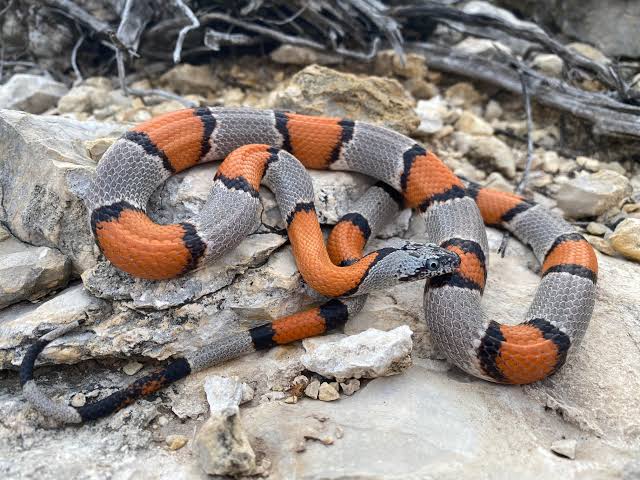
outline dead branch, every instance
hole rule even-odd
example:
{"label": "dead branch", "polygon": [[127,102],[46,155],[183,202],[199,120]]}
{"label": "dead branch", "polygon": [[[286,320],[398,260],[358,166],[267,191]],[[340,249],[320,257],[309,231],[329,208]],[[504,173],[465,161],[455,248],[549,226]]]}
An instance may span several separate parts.
{"label": "dead branch", "polygon": [[425,16],[431,19],[437,19],[446,22],[460,22],[466,25],[493,28],[497,29],[519,39],[523,39],[543,46],[563,59],[568,65],[581,68],[594,74],[602,83],[618,93],[622,100],[628,100],[630,93],[628,86],[612,67],[594,61],[566,47],[551,37],[536,25],[528,25],[525,21],[517,24],[507,22],[501,19],[479,14],[469,14],[455,8],[429,1],[424,1],[417,5],[401,6],[390,9],[389,13],[400,17]]}
{"label": "dead branch", "polygon": [[173,54],[173,60],[176,64],[180,62],[182,48],[186,35],[189,31],[199,27],[200,26],[200,22],[189,7],[181,0],[175,0],[177,5],[183,12],[188,18],[191,22],[191,24],[184,27],[180,30],[176,43]]}
{"label": "dead branch", "polygon": [[509,57],[500,62],[472,54],[463,53],[449,47],[422,42],[418,42],[407,45],[425,54],[429,66],[435,69],[460,75],[489,83],[515,94],[521,94],[521,85],[518,73],[519,69],[528,75],[529,81],[528,85],[531,97],[542,104],[564,111],[593,123],[593,129],[595,134],[620,135],[640,138],[640,107],[624,103],[604,94],[584,91],[555,78],[548,77],[530,68],[517,58]]}
{"label": "dead branch", "polygon": [[44,3],[52,7],[59,9],[68,14],[68,16],[76,20],[81,24],[89,28],[94,32],[98,34],[104,34],[111,29],[110,25],[101,21],[79,6],[70,0],[44,0]]}

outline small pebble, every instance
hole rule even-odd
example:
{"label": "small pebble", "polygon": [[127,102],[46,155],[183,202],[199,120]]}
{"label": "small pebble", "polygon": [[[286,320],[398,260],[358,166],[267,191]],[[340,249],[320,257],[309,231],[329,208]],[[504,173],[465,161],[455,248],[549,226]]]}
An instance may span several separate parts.
{"label": "small pebble", "polygon": [[632,218],[627,218],[618,224],[613,234],[608,239],[615,250],[630,259],[640,262],[640,219]]}
{"label": "small pebble", "polygon": [[167,417],[163,415],[162,415],[158,417],[157,421],[158,425],[163,426],[167,425],[169,421]]}
{"label": "small pebble", "polygon": [[608,229],[606,226],[600,223],[594,222],[589,222],[586,228],[587,232],[588,232],[593,235],[601,236],[607,233]]}
{"label": "small pebble", "polygon": [[298,400],[298,397],[294,395],[293,395],[284,399],[284,402],[288,404],[296,404]]}
{"label": "small pebble", "polygon": [[303,375],[298,375],[300,376],[295,377],[292,383],[294,384],[292,385],[303,385],[306,387],[309,383],[309,378]]}
{"label": "small pebble", "polygon": [[490,100],[487,104],[485,110],[484,116],[486,121],[490,121],[499,119],[503,114],[503,110],[499,103],[494,100]]}
{"label": "small pebble", "polygon": [[550,448],[553,452],[560,456],[574,460],[575,456],[577,441],[573,439],[564,439],[553,442]]}
{"label": "small pebble", "polygon": [[335,437],[339,439],[343,438],[344,434],[344,431],[342,427],[338,426],[336,426],[335,431]]}
{"label": "small pebble", "polygon": [[587,241],[597,250],[607,255],[612,256],[616,256],[617,252],[613,248],[609,242],[605,239],[599,236],[585,234],[584,236]]}
{"label": "small pebble", "polygon": [[272,391],[266,393],[262,395],[260,399],[260,403],[264,403],[273,401],[284,400],[287,396],[288,395],[284,392]]}
{"label": "small pebble", "polygon": [[135,374],[142,369],[143,366],[144,365],[136,361],[131,361],[126,364],[122,369],[125,374],[130,375],[130,376]]}
{"label": "small pebble", "polygon": [[345,383],[340,383],[342,390],[345,395],[350,396],[354,393],[360,389],[360,380],[358,379],[351,379]]}
{"label": "small pebble", "polygon": [[305,388],[304,393],[309,397],[315,399],[319,398],[318,397],[320,386],[320,382],[316,379],[314,379],[314,380],[310,382],[308,386]]}
{"label": "small pebble", "polygon": [[600,168],[600,163],[597,159],[589,158],[591,157],[578,156],[576,159],[576,163],[581,167],[592,172],[597,172]]}
{"label": "small pebble", "polygon": [[177,450],[185,446],[188,441],[187,437],[183,435],[175,435],[173,434],[166,437],[165,442],[170,450]]}
{"label": "small pebble", "polygon": [[332,401],[336,400],[340,398],[338,391],[330,384],[325,382],[320,385],[318,395],[318,399],[322,401]]}
{"label": "small pebble", "polygon": [[326,436],[314,430],[309,429],[302,435],[306,439],[315,440],[325,445],[331,445],[334,443],[334,439],[330,436]]}
{"label": "small pebble", "polygon": [[76,408],[84,406],[86,403],[86,396],[82,393],[76,393],[71,399],[71,405]]}
{"label": "small pebble", "polygon": [[545,172],[552,174],[559,172],[561,162],[559,157],[557,153],[552,151],[545,151],[542,156],[542,167]]}

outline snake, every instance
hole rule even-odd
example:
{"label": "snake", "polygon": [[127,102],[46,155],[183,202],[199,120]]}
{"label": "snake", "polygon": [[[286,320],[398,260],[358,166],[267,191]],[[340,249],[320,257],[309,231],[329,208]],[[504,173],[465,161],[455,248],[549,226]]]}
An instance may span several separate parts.
{"label": "snake", "polygon": [[[34,364],[47,344],[82,324],[80,319],[43,335],[27,349],[19,371],[23,394],[38,411],[61,422],[76,424],[104,417],[194,372],[245,354],[288,343],[339,328],[361,309],[369,293],[404,282],[426,279],[423,299],[426,324],[434,343],[452,364],[473,376],[496,383],[525,384],[539,381],[556,372],[565,362],[569,352],[582,341],[594,308],[598,266],[594,249],[565,219],[520,195],[487,188],[454,174],[437,155],[407,136],[379,125],[339,118],[312,116],[277,110],[199,107],[167,113],[135,126],[110,146],[100,161],[85,201],[91,230],[101,253],[117,268],[133,276],[158,281],[177,277],[216,261],[259,226],[259,188],[262,183],[274,192],[299,271],[307,285],[327,298],[324,304],[235,333],[165,365],[105,398],[78,408],[49,399],[34,381]],[[541,280],[523,322],[501,322],[486,317],[480,302],[486,283],[489,252],[485,224],[507,230],[531,248],[540,265]],[[167,225],[156,224],[145,212],[152,192],[172,175],[198,164],[224,159],[213,177],[212,188],[199,214],[189,222]],[[325,243],[315,209],[313,187],[307,169],[343,170],[362,173],[377,180],[337,223]],[[425,220],[426,243],[409,242],[363,254],[366,243],[386,221],[407,207],[415,210]]]}

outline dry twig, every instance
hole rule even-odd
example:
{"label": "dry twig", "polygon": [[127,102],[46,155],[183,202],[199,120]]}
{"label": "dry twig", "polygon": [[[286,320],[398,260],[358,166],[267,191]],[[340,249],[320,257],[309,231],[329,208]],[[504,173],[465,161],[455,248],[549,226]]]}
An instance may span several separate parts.
{"label": "dry twig", "polygon": [[176,4],[185,14],[191,22],[191,24],[184,27],[180,30],[176,43],[173,54],[173,60],[176,64],[180,62],[181,56],[182,47],[187,33],[191,30],[200,27],[200,22],[189,7],[181,0],[175,0]]}

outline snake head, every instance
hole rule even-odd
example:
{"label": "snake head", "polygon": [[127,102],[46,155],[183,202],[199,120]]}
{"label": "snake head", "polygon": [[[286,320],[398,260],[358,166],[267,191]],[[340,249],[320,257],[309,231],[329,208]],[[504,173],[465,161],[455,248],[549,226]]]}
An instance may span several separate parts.
{"label": "snake head", "polygon": [[406,255],[406,260],[398,272],[398,281],[411,281],[435,277],[451,273],[457,269],[460,265],[460,257],[455,253],[434,244],[422,244],[409,242],[398,250]]}
{"label": "snake head", "polygon": [[423,244],[407,242],[403,246],[394,248],[384,248],[376,251],[378,255],[376,261],[370,268],[364,277],[360,285],[354,291],[349,293],[348,296],[360,295],[376,290],[388,288],[402,282],[414,281],[443,275],[453,272],[460,264],[460,259],[457,254],[433,244]]}

